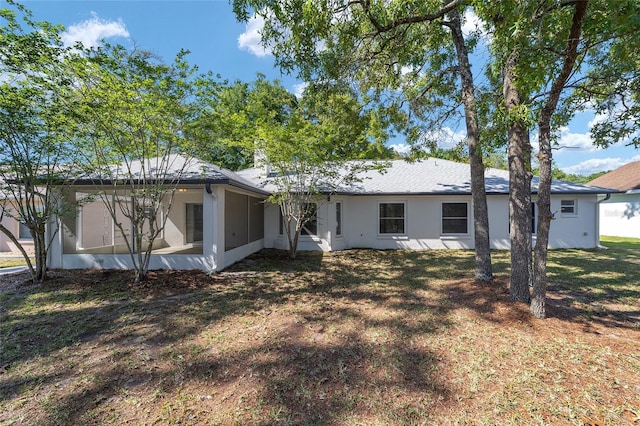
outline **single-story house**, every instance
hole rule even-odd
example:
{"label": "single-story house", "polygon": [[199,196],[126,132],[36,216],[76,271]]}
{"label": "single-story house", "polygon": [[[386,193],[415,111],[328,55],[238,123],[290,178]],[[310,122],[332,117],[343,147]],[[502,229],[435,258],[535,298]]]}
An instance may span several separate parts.
{"label": "single-story house", "polygon": [[[430,249],[474,249],[473,216],[469,165],[430,158],[414,162],[390,161],[384,173],[374,170],[360,172],[359,180],[326,194],[300,238],[299,249],[331,251],[358,248],[423,250]],[[153,251],[150,269],[199,269],[207,271],[220,270],[262,248],[287,248],[279,207],[265,201],[273,189],[271,175],[261,168],[233,172],[201,161],[193,161],[178,182],[177,191],[162,234]],[[112,200],[126,200],[127,194],[118,188],[118,182],[102,181],[103,187],[97,187],[95,179],[78,179],[65,189],[65,197],[72,201],[90,200],[79,205],[76,216],[58,219],[61,228],[50,251],[50,266],[54,268],[127,268],[131,266],[122,238],[101,198],[87,198],[98,190],[111,193]],[[551,201],[555,219],[551,225],[550,248],[593,248],[599,245],[598,198],[616,190],[557,181],[553,183]],[[490,242],[493,249],[509,249],[508,171],[488,169],[485,177],[490,223]],[[533,179],[532,192],[535,201],[537,179]],[[532,204],[534,215],[532,227],[535,233],[536,205]]]}
{"label": "single-story house", "polygon": [[598,186],[616,189],[620,193],[613,193],[601,202],[599,207],[600,235],[640,238],[640,161],[635,161],[622,166],[589,182],[588,184]]}

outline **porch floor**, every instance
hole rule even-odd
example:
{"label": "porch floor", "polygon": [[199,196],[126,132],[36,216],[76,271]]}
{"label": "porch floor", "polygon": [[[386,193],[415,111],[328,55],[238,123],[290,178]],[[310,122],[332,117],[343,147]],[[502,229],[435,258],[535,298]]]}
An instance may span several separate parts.
{"label": "porch floor", "polygon": [[151,254],[203,254],[203,248],[201,243],[195,243],[193,244],[189,244],[181,246],[172,246],[153,250]]}

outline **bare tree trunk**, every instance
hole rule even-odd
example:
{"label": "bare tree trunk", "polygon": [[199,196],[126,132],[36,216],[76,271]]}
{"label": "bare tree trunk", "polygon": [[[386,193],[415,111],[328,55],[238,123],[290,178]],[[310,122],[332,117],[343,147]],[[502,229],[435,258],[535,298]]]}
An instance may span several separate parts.
{"label": "bare tree trunk", "polygon": [[519,116],[518,109],[521,105],[520,95],[516,85],[514,73],[518,59],[517,52],[513,52],[507,60],[504,71],[503,80],[503,91],[506,110],[509,122],[508,129],[508,145],[509,179],[510,184],[509,193],[510,225],[511,256],[510,297],[513,301],[530,302],[529,286],[531,279],[532,240],[531,217],[531,186],[530,157],[531,147],[529,141],[529,132],[524,119]]}
{"label": "bare tree trunk", "polygon": [[45,228],[44,224],[40,224],[35,228],[32,231],[34,241],[35,261],[35,275],[34,277],[37,282],[41,283],[45,281],[47,277],[47,245],[45,233]]}
{"label": "bare tree trunk", "polygon": [[552,177],[551,124],[552,115],[556,108],[562,91],[574,68],[577,57],[577,51],[580,40],[582,27],[586,14],[588,0],[574,3],[574,12],[571,27],[567,41],[567,48],[564,55],[563,66],[558,76],[554,81],[547,101],[541,111],[538,122],[539,132],[539,147],[540,179],[538,191],[538,225],[535,249],[533,283],[533,295],[530,308],[533,315],[539,318],[543,318],[547,315],[545,306],[547,283],[547,254],[551,220],[553,219],[550,207],[550,197]]}
{"label": "bare tree trunk", "polygon": [[551,220],[553,219],[550,207],[550,190],[552,178],[551,174],[552,164],[552,158],[550,138],[550,128],[547,123],[544,127],[540,127],[539,142],[540,151],[538,155],[539,163],[538,212],[537,234],[533,267],[533,288],[530,309],[533,315],[539,318],[545,318],[545,306],[547,282],[547,249],[549,238]]}
{"label": "bare tree trunk", "polygon": [[471,174],[471,186],[474,216],[475,258],[476,265],[475,276],[476,280],[489,281],[493,279],[489,233],[489,223],[485,184],[484,166],[480,144],[480,136],[475,105],[475,95],[473,77],[469,61],[468,54],[461,27],[460,15],[457,9],[453,9],[449,14],[450,22],[450,28],[457,54],[459,70],[462,87],[462,99],[464,107]]}

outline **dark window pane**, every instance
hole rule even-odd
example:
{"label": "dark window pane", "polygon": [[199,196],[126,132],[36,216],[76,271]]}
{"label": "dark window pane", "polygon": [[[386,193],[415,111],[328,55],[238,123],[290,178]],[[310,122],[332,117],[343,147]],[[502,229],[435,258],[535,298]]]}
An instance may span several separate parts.
{"label": "dark window pane", "polygon": [[443,234],[466,234],[468,231],[468,227],[467,229],[468,222],[466,218],[462,219],[443,219]]}
{"label": "dark window pane", "polygon": [[380,218],[404,218],[404,203],[381,203],[379,206]]}
{"label": "dark window pane", "polygon": [[561,213],[568,214],[574,214],[575,212],[575,205],[574,200],[561,200]]}
{"label": "dark window pane", "polygon": [[443,217],[467,217],[467,203],[442,203],[442,213]]}
{"label": "dark window pane", "polygon": [[468,234],[468,203],[442,203],[442,234]]}
{"label": "dark window pane", "polygon": [[383,234],[389,233],[390,234],[404,234],[404,219],[380,219],[380,233]]}
{"label": "dark window pane", "polygon": [[203,239],[203,204],[186,204],[186,242],[188,243],[201,242]]}

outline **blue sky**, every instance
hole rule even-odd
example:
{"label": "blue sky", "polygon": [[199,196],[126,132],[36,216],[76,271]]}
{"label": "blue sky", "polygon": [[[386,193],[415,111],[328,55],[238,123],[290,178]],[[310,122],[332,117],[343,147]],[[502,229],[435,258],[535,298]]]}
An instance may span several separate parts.
{"label": "blue sky", "polygon": [[[133,1],[47,0],[23,0],[23,4],[33,11],[35,19],[64,25],[66,29],[65,38],[69,43],[79,40],[88,45],[97,45],[101,39],[151,50],[169,62],[181,48],[190,50],[189,62],[199,67],[202,72],[212,71],[225,79],[251,81],[255,79],[257,73],[263,73],[270,79],[280,79],[291,92],[299,92],[303,86],[294,77],[281,74],[273,65],[274,57],[261,47],[259,32],[262,23],[257,19],[248,24],[238,23],[227,0],[172,1],[144,0]],[[606,149],[593,148],[589,134],[590,123],[598,119],[589,113],[582,113],[569,126],[561,131],[559,145],[565,147],[554,151],[554,159],[558,167],[568,173],[584,174],[613,169],[631,161],[640,161],[640,151],[622,144]],[[464,137],[463,128],[457,129],[444,129],[443,147]],[[396,139],[389,143],[402,149],[402,141]],[[474,24],[470,16],[469,25]]]}

